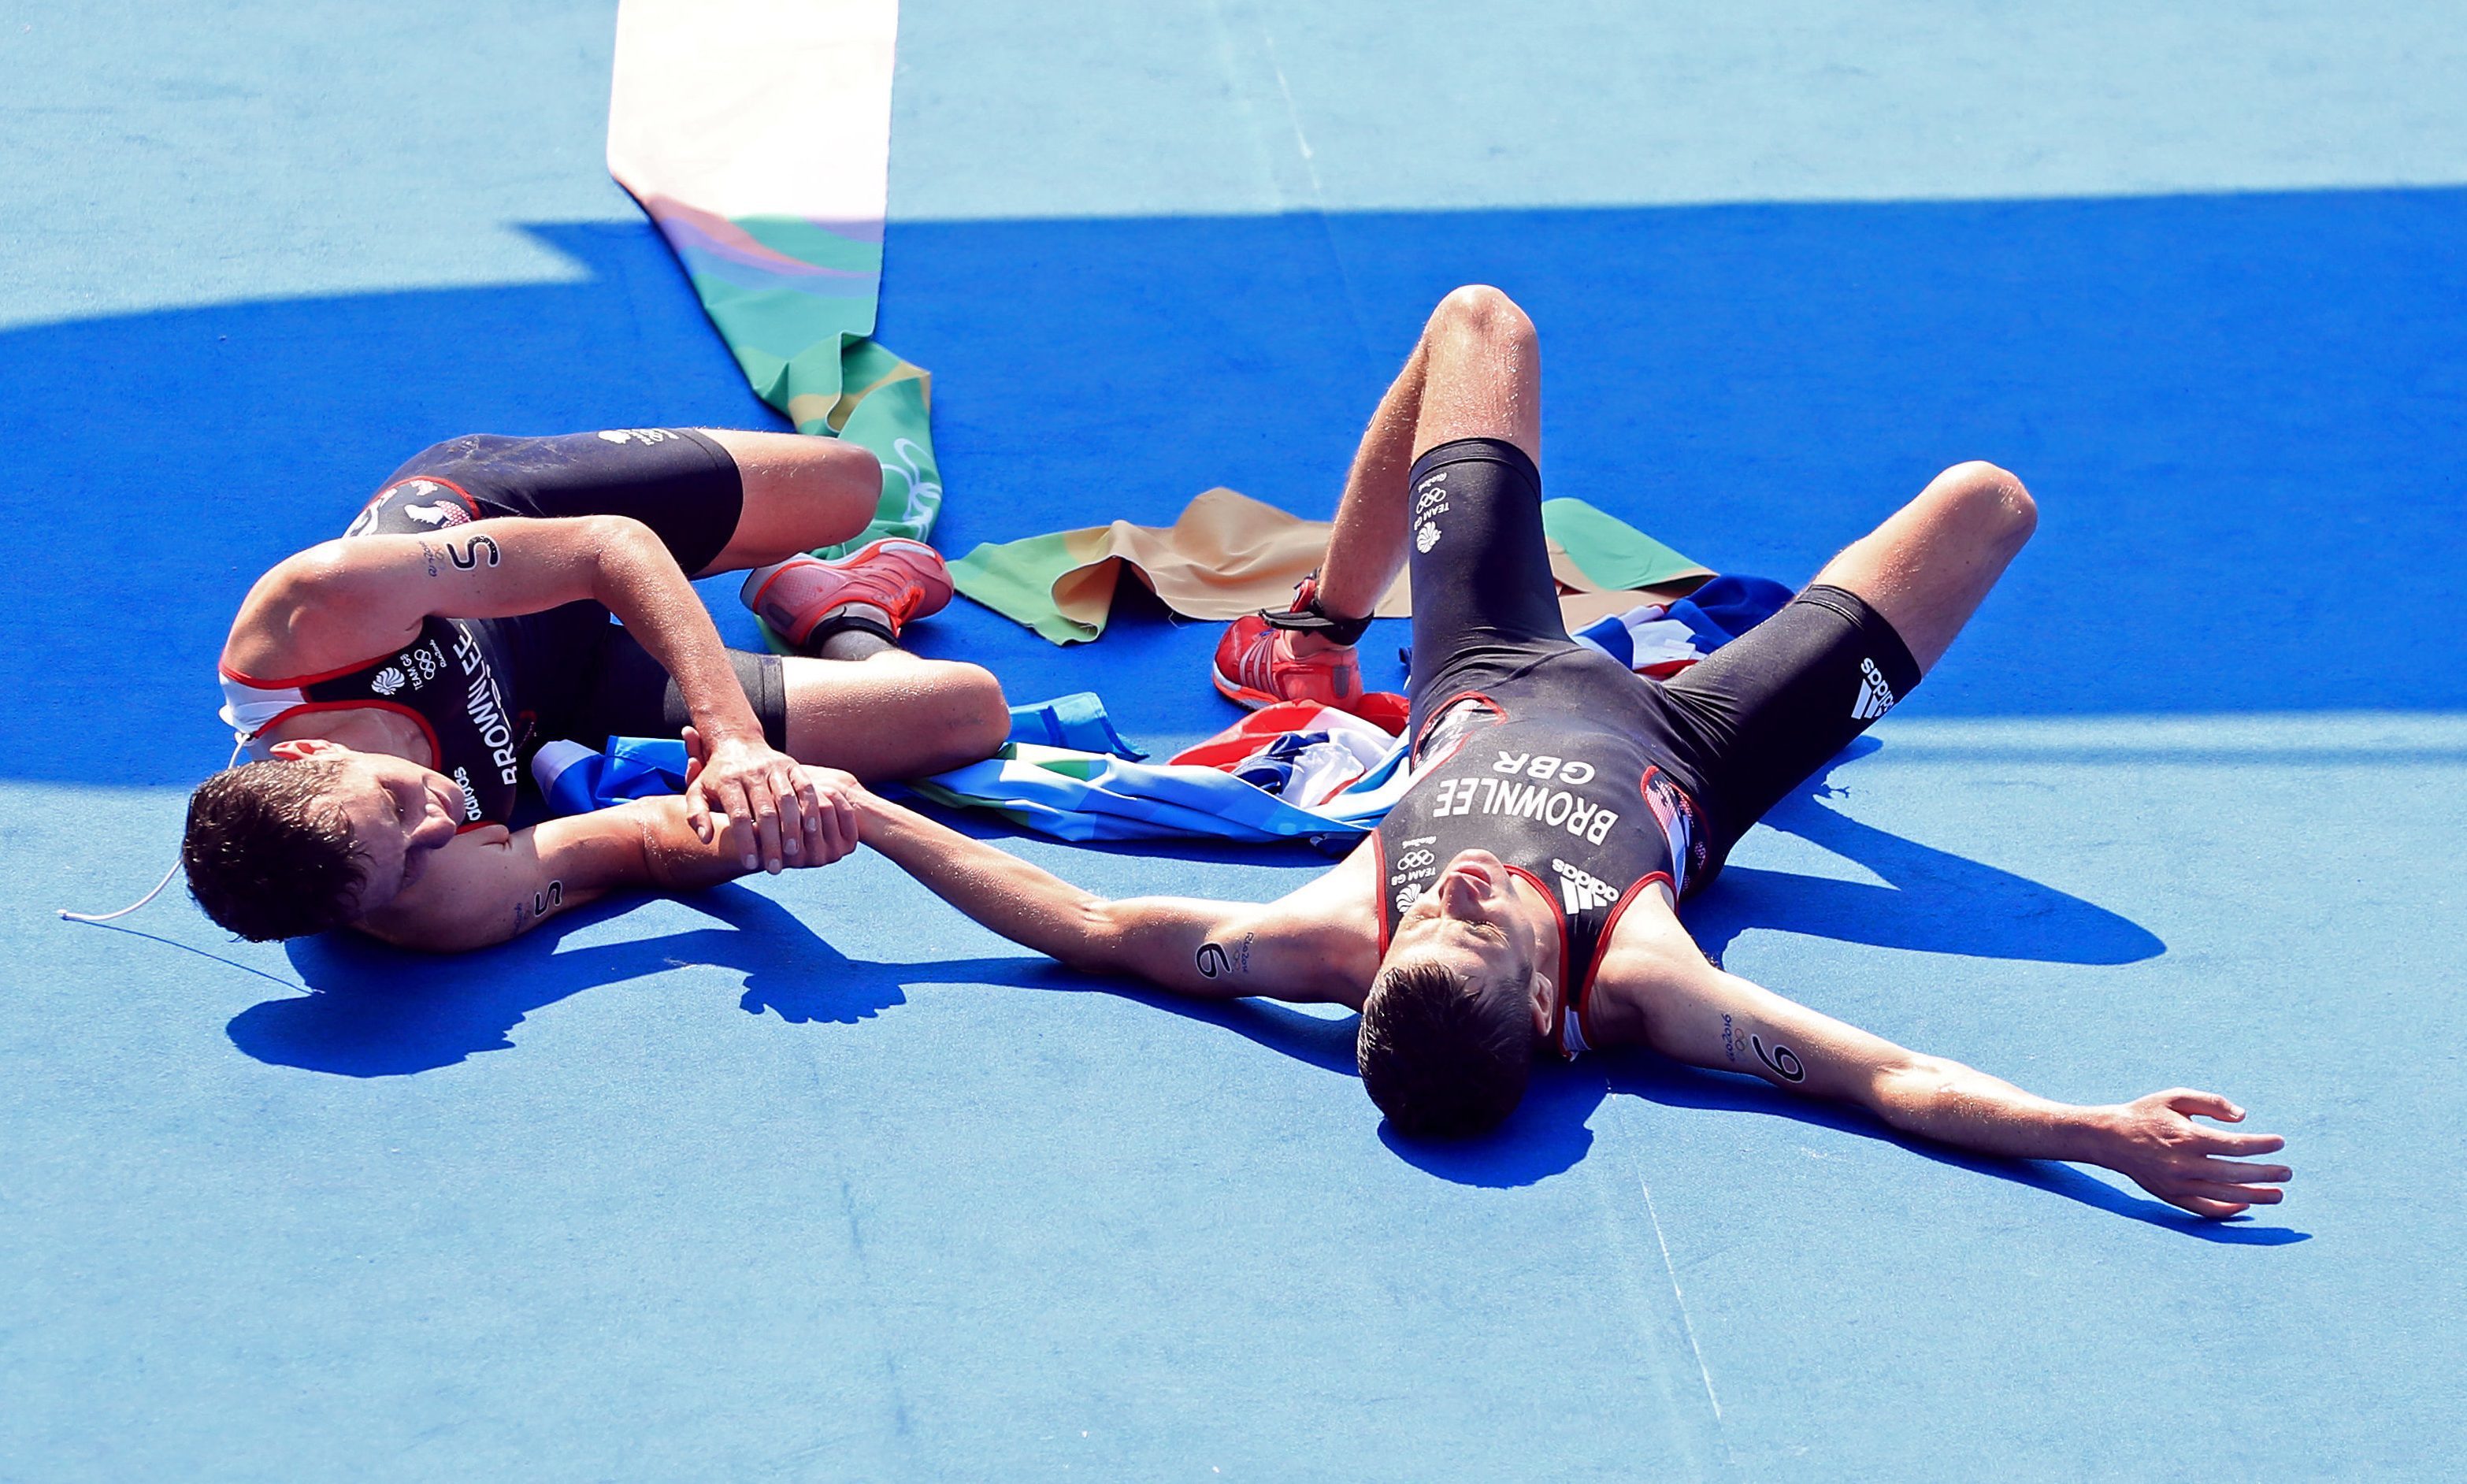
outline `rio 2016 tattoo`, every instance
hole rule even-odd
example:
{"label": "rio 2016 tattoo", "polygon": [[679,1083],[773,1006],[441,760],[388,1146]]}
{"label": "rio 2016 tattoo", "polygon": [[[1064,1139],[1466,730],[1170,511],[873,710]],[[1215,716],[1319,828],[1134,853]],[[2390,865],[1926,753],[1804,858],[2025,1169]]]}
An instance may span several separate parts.
{"label": "rio 2016 tattoo", "polygon": [[485,546],[487,550],[486,564],[492,569],[500,564],[500,549],[490,536],[475,534],[466,544],[464,550],[458,553],[448,545],[447,554],[458,570],[470,571],[481,565],[480,549]]}
{"label": "rio 2016 tattoo", "polygon": [[1203,943],[1195,952],[1195,967],[1203,978],[1213,979],[1229,972],[1248,973],[1251,950],[1256,934],[1248,931],[1230,951],[1226,946],[1211,940]]}
{"label": "rio 2016 tattoo", "polygon": [[435,577],[440,574],[439,553],[422,539],[419,544],[423,556],[428,575]]}
{"label": "rio 2016 tattoo", "polygon": [[1777,1042],[1769,1052],[1759,1037],[1752,1034],[1749,1039],[1752,1047],[1758,1058],[1775,1075],[1785,1081],[1796,1084],[1803,1081],[1806,1074],[1799,1057],[1792,1049]]}

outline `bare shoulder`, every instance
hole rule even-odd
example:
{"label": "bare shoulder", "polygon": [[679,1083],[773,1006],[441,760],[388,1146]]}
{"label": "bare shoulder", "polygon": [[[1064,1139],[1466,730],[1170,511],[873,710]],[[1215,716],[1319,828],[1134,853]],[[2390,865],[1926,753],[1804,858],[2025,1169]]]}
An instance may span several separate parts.
{"label": "bare shoulder", "polygon": [[1597,960],[1593,990],[1587,1003],[1587,1038],[1601,1044],[1643,1044],[1647,1039],[1647,1027],[1658,1015],[1666,1014],[1716,973],[1663,891],[1649,888],[1619,914]]}
{"label": "bare shoulder", "polygon": [[1341,862],[1265,909],[1286,925],[1296,946],[1311,956],[1311,967],[1328,1001],[1358,1008],[1379,968],[1379,923],[1375,891],[1376,860],[1367,840]]}
{"label": "bare shoulder", "polygon": [[311,612],[318,596],[349,570],[351,551],[342,540],[328,540],[286,557],[260,576],[243,598],[226,641],[221,659],[224,665],[243,675],[286,675],[328,667],[320,662],[331,659]]}

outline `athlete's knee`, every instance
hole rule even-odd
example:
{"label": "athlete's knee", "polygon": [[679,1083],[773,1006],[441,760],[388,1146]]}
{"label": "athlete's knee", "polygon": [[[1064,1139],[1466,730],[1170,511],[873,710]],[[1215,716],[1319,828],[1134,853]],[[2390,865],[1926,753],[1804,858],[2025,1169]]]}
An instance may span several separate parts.
{"label": "athlete's knee", "polygon": [[1946,469],[1931,484],[1965,532],[1985,543],[2009,551],[2018,550],[2034,532],[2037,520],[2036,502],[2020,479],[2005,469],[1984,461],[1968,461]]}
{"label": "athlete's knee", "polygon": [[867,447],[838,438],[805,438],[808,445],[792,479],[782,482],[781,493],[793,503],[801,536],[810,534],[812,539],[801,542],[800,550],[847,541],[860,533],[874,512],[882,479],[880,459]]}
{"label": "athlete's knee", "polygon": [[1507,294],[1492,285],[1473,284],[1456,288],[1441,300],[1431,315],[1428,333],[1434,336],[1464,336],[1488,341],[1532,339],[1535,333],[1531,321]]}
{"label": "athlete's knee", "polygon": [[729,552],[735,566],[764,566],[814,549],[843,543],[861,532],[877,508],[882,481],[880,461],[870,449],[839,438],[714,432],[738,466],[745,499]]}
{"label": "athlete's knee", "polygon": [[982,666],[961,662],[930,662],[933,666],[932,689],[937,703],[936,730],[954,765],[989,756],[1007,740],[1011,724],[1007,701],[998,679]]}

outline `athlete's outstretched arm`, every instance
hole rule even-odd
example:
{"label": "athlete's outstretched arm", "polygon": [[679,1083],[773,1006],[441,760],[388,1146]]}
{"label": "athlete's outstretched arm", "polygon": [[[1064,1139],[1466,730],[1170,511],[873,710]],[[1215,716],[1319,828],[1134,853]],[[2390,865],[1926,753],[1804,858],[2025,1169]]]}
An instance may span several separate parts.
{"label": "athlete's outstretched arm", "polygon": [[1292,1001],[1359,1004],[1361,997],[1316,907],[1325,896],[1308,888],[1276,903],[1256,904],[1161,896],[1108,901],[1024,861],[870,793],[849,779],[862,839],[952,906],[1000,935],[1086,972],[1137,976],[1170,991],[1211,999],[1262,995]]}
{"label": "athlete's outstretched arm", "polygon": [[778,869],[819,846],[813,811],[821,807],[790,758],[769,748],[705,607],[665,546],[648,527],[630,518],[606,515],[554,519],[498,518],[468,523],[435,533],[370,535],[323,542],[282,562],[258,581],[244,601],[224,650],[225,663],[241,673],[269,676],[311,674],[356,664],[414,640],[428,618],[496,618],[537,613],[584,598],[607,606],[674,679],[709,749],[710,764],[685,797],[689,820],[700,835],[712,835],[711,803],[747,826],[748,866]]}
{"label": "athlete's outstretched arm", "polygon": [[[747,874],[740,855],[723,839],[705,840],[691,827],[683,798],[669,797],[632,801],[511,832],[493,827],[471,831],[441,848],[414,885],[353,926],[396,946],[430,952],[458,952],[486,947],[516,937],[560,911],[626,888],[646,888],[673,894],[699,890]],[[819,866],[841,859],[858,845],[857,818],[830,776],[815,780],[823,803],[821,843],[798,864]]]}
{"label": "athlete's outstretched arm", "polygon": [[1640,922],[1632,935],[1622,922],[1619,945],[1601,976],[1643,1009],[1645,1044],[1666,1055],[1697,1066],[1747,1072],[1792,1091],[1861,1104],[1897,1130],[1991,1155],[2093,1163],[2116,1170],[2168,1203],[2206,1217],[2231,1217],[2254,1203],[2276,1203],[2291,1172],[2283,1165],[2242,1162],[2242,1157],[2276,1152],[2284,1139],[2196,1124],[2193,1115],[2241,1123],[2244,1111],[2217,1094],[2178,1088],[2115,1106],[2080,1106],[2055,1102],[1949,1059],[1918,1053],[1808,1008],[1708,963],[1673,917],[1664,923]]}

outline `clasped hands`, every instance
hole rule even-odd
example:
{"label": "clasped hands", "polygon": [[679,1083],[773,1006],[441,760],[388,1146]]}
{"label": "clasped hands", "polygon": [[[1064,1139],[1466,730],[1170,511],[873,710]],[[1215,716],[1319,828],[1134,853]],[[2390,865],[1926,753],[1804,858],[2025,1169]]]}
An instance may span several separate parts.
{"label": "clasped hands", "polygon": [[837,770],[803,766],[756,737],[729,737],[709,743],[690,725],[682,731],[690,761],[684,794],[689,823],[700,841],[713,843],[723,825],[738,849],[741,868],[776,873],[787,866],[810,867],[831,864],[853,851],[859,842],[855,798],[862,790],[852,776]]}

